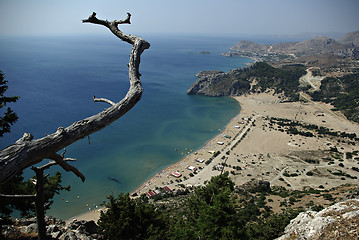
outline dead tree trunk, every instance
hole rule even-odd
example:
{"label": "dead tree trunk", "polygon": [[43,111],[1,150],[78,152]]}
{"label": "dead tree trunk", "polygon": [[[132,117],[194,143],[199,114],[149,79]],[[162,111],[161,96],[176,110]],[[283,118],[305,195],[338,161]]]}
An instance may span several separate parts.
{"label": "dead tree trunk", "polygon": [[[0,194],[0,198],[20,199],[18,198],[28,199],[33,201],[35,206],[35,211],[37,223],[38,240],[43,240],[47,239],[46,231],[45,210],[46,206],[45,197],[45,191],[54,191],[52,190],[44,188],[47,181],[47,176],[49,175],[44,176],[44,170],[48,169],[52,166],[57,165],[57,162],[51,160],[50,162],[40,167],[32,167],[32,169],[36,175],[36,185],[35,187],[36,191],[36,195],[8,195]],[[64,158],[65,150],[61,155],[64,161],[75,161],[76,159]],[[54,192],[58,194],[55,190]]]}
{"label": "dead tree trunk", "polygon": [[46,232],[45,213],[44,206],[45,200],[44,193],[45,177],[42,169],[36,168],[34,166],[33,170],[35,171],[37,180],[36,187],[35,209],[37,223],[38,233],[38,239],[41,240],[45,240],[46,238]]}
{"label": "dead tree trunk", "polygon": [[140,61],[140,57],[144,50],[148,49],[151,45],[146,41],[139,37],[123,33],[118,28],[118,24],[130,24],[130,16],[129,12],[125,20],[106,21],[108,20],[100,20],[96,18],[96,13],[93,13],[89,18],[82,22],[87,23],[99,24],[107,27],[116,36],[122,40],[132,45],[130,60],[128,65],[129,69],[129,75],[130,87],[125,97],[120,101],[116,103],[104,98],[98,98],[94,97],[94,102],[105,102],[111,105],[110,107],[97,114],[82,120],[78,121],[67,127],[59,127],[56,132],[39,139],[34,140],[31,134],[27,133],[20,139],[0,152],[0,183],[4,182],[19,171],[38,163],[45,159],[51,159],[55,161],[67,171],[72,171],[84,181],[84,176],[75,168],[65,162],[57,152],[69,145],[107,126],[125,114],[140,100],[143,90],[141,85],[139,69]]}

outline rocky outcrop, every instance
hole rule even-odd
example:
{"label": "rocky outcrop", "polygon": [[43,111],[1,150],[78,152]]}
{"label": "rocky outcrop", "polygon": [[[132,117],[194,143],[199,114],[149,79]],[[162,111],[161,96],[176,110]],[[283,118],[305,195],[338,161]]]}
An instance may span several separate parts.
{"label": "rocky outcrop", "polygon": [[238,77],[241,73],[248,70],[248,67],[246,68],[231,70],[230,72],[226,73],[219,71],[202,71],[196,75],[198,78],[196,82],[191,86],[187,92],[187,94],[191,95],[198,94],[196,95],[215,96],[231,96],[240,95],[244,93],[250,89],[250,85],[249,81],[241,79],[242,78]]}
{"label": "rocky outcrop", "polygon": [[291,220],[290,224],[285,229],[285,234],[276,239],[279,240],[300,239],[323,240],[336,239],[347,240],[358,239],[359,235],[359,199],[351,199],[333,205],[320,211],[321,212],[309,211],[300,213],[295,219]]}
{"label": "rocky outcrop", "polygon": [[[48,239],[73,240],[85,240],[102,239],[98,232],[98,227],[94,221],[79,221],[75,219],[67,223],[61,220],[49,217],[46,217],[47,233]],[[36,239],[35,236],[37,236],[37,231],[36,218],[32,218],[28,219],[21,219],[14,222],[8,225],[2,225],[1,229],[0,240],[2,236],[6,239],[19,239],[19,237],[23,237],[20,239]]]}

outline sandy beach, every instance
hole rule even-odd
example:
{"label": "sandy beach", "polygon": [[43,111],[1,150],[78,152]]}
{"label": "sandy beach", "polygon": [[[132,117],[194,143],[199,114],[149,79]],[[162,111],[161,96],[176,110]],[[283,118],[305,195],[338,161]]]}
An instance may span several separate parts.
{"label": "sandy beach", "polygon": [[[237,185],[243,184],[253,179],[269,181],[272,186],[283,186],[289,189],[298,190],[309,187],[329,189],[346,183],[358,184],[359,172],[353,171],[352,167],[358,167],[358,161],[344,156],[338,161],[333,159],[334,164],[329,164],[322,159],[331,157],[329,150],[333,147],[337,147],[341,153],[359,151],[359,146],[328,137],[306,137],[299,135],[293,135],[272,126],[267,117],[284,118],[325,127],[337,131],[344,131],[348,133],[354,133],[359,137],[359,125],[348,120],[340,113],[331,111],[331,105],[309,101],[303,102],[288,102],[282,101],[283,97],[269,93],[253,94],[234,98],[241,104],[241,112],[230,121],[222,132],[209,141],[200,149],[191,153],[177,163],[162,170],[131,193],[139,196],[157,188],[162,188],[166,186],[173,191],[187,187],[202,185],[212,177],[221,173],[223,164],[225,166],[223,170],[230,172],[230,176]],[[74,217],[79,220],[97,220],[100,214],[99,210]],[[341,171],[352,177],[333,176],[331,171]],[[319,159],[322,161],[314,164],[307,160],[311,158]],[[212,154],[216,152],[220,152],[216,157]],[[171,174],[176,173],[181,177],[176,177]],[[308,177],[307,172],[315,173]],[[308,100],[304,94],[302,98]],[[344,167],[338,166],[340,162]]]}

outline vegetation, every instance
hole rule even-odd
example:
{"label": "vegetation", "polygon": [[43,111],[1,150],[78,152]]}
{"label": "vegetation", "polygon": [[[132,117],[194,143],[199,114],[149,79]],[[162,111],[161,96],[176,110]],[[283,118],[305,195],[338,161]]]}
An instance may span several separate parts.
{"label": "vegetation", "polygon": [[[286,131],[288,134],[299,135],[307,137],[322,136],[326,136],[341,137],[341,139],[346,141],[351,144],[355,145],[355,142],[359,140],[356,133],[351,133],[336,131],[334,131],[326,127],[310,124],[305,123],[288,119],[271,117],[272,118],[267,118],[269,121],[269,125],[273,128],[274,124],[278,125],[278,129],[282,131]],[[338,151],[334,146],[331,151],[336,152]],[[352,155],[349,151],[347,156],[351,157]]]}
{"label": "vegetation", "polygon": [[[280,68],[275,68],[264,62],[258,62],[248,67],[239,69],[232,70],[227,73],[222,73],[206,78],[210,83],[208,87],[205,91],[202,89],[200,94],[206,93],[206,95],[213,96],[241,95],[246,93],[250,90],[254,92],[263,92],[269,89],[273,89],[278,93],[283,93],[291,100],[295,101],[299,99],[297,92],[299,88],[299,78],[306,73],[305,66],[297,64],[284,66]],[[191,94],[195,94],[198,92],[198,88],[191,88],[188,93]],[[251,89],[250,81],[255,79],[256,85]]]}
{"label": "vegetation", "polygon": [[[9,217],[14,211],[18,211],[22,217],[29,217],[35,215],[35,211],[34,200],[30,198],[4,198],[0,197],[0,217],[2,218]],[[36,181],[35,177],[34,177],[25,181],[22,175],[22,171],[12,178],[5,183],[0,185],[0,190],[1,194],[12,195],[36,195]],[[56,174],[47,178],[47,181],[44,186],[46,190],[44,194],[45,210],[49,210],[53,202],[53,198],[55,194],[62,190],[70,191],[70,186],[65,187],[61,185],[61,173],[56,171]]]}
{"label": "vegetation", "polygon": [[204,186],[196,187],[192,193],[176,197],[183,199],[174,205],[159,202],[149,203],[142,198],[132,199],[127,195],[122,194],[115,198],[111,195],[107,205],[109,209],[106,213],[102,213],[99,222],[100,227],[102,232],[107,239],[272,239],[279,236],[291,219],[300,212],[289,209],[280,213],[274,214],[266,204],[266,194],[271,191],[268,183],[252,186],[246,191],[236,189],[227,172],[221,175],[214,177]]}
{"label": "vegetation", "polygon": [[283,66],[282,68],[275,68],[266,63],[262,62],[259,62],[254,65],[252,70],[247,73],[248,74],[247,78],[252,77],[256,78],[258,83],[255,87],[255,90],[265,91],[268,89],[275,89],[275,93],[279,93],[283,92],[285,96],[289,97],[293,101],[299,100],[299,96],[297,92],[299,88],[299,78],[306,73],[304,65],[299,65],[299,64]]}
{"label": "vegetation", "polygon": [[359,122],[359,73],[354,74],[349,74],[342,77],[334,78],[336,77],[327,77],[321,81],[320,91],[316,91],[311,94],[314,101],[321,101],[333,104],[335,110],[339,110],[343,112],[347,118],[355,122]]}
{"label": "vegetation", "polygon": [[160,210],[156,210],[153,205],[145,203],[140,199],[133,200],[129,196],[129,194],[121,194],[116,198],[110,195],[108,205],[109,209],[105,214],[101,214],[101,217],[98,223],[101,231],[107,239],[165,239],[161,236],[167,233],[162,230],[166,228],[166,221],[165,217]]}
{"label": "vegetation", "polygon": [[[10,127],[16,122],[18,118],[16,114],[8,107],[2,114],[1,112],[0,121],[0,137],[1,137],[6,133],[10,132]],[[8,104],[6,103],[15,102],[20,98],[16,96],[10,97],[3,96],[8,88],[7,83],[7,82],[4,75],[2,71],[0,71],[0,110]]]}

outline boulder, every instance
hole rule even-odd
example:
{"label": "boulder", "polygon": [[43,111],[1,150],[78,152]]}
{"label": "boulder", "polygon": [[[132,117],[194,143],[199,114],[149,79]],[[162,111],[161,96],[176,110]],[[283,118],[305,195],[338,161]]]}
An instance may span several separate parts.
{"label": "boulder", "polygon": [[326,239],[337,239],[346,240],[357,239],[359,232],[359,199],[351,199],[333,205],[318,212],[312,211],[302,212],[294,219],[290,223],[285,229],[285,234],[276,239],[278,240],[301,239],[309,239],[313,240]]}

